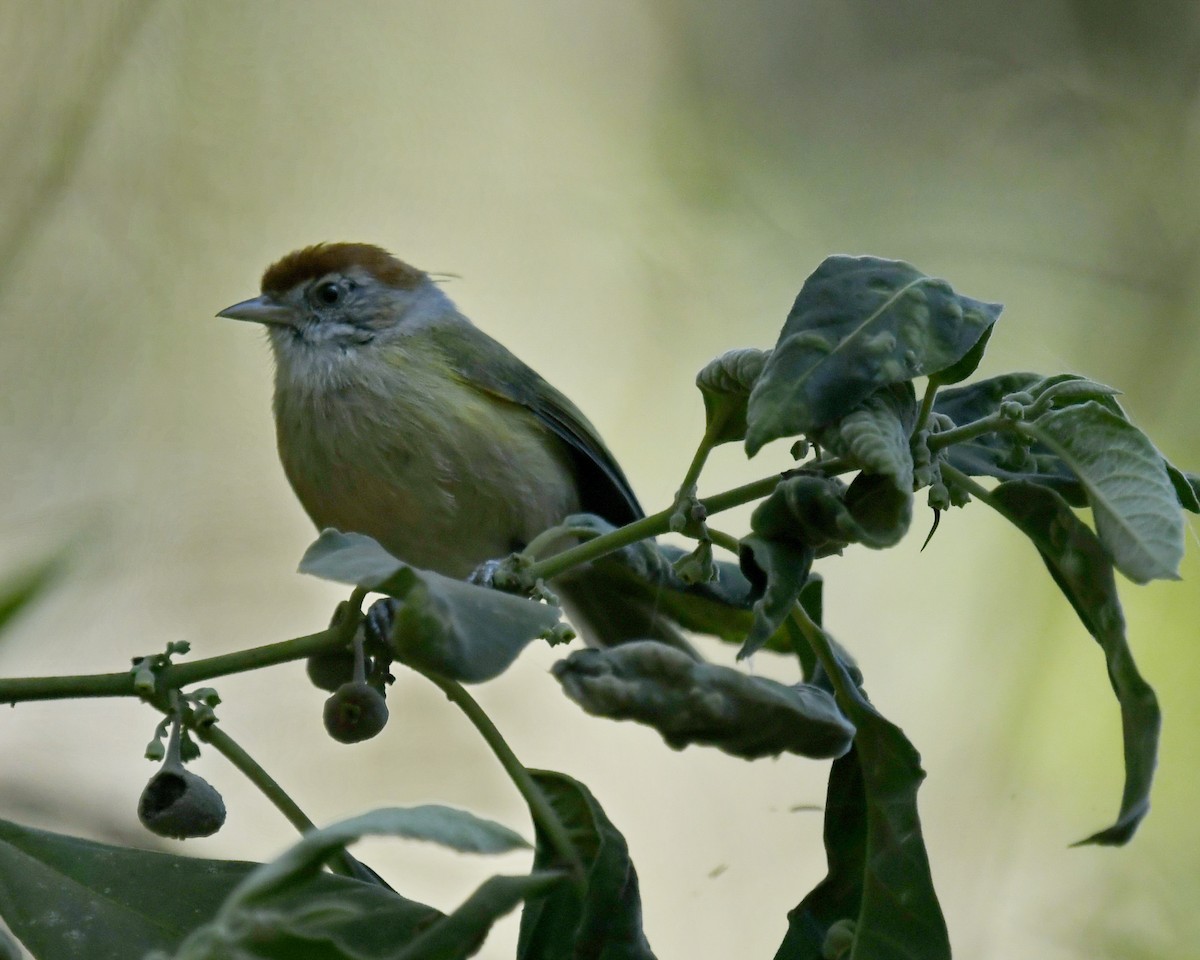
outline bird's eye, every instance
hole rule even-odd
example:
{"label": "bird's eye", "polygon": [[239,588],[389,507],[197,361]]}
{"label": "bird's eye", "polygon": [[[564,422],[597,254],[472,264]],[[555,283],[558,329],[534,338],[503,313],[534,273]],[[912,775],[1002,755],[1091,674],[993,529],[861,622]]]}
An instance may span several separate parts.
{"label": "bird's eye", "polygon": [[342,289],[336,282],[326,282],[315,288],[314,295],[316,300],[321,303],[327,305],[333,305],[339,302],[342,296]]}

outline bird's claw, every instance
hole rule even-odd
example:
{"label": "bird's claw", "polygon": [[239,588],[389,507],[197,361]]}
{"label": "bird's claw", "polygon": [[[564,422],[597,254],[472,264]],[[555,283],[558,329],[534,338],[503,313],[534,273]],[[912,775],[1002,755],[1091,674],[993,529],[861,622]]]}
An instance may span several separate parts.
{"label": "bird's claw", "polygon": [[496,575],[505,561],[496,559],[491,559],[483,562],[471,572],[467,579],[469,583],[488,588],[494,588]]}
{"label": "bird's claw", "polygon": [[384,597],[374,602],[367,611],[364,622],[364,635],[368,645],[379,645],[388,646],[395,620],[398,603],[394,598]]}

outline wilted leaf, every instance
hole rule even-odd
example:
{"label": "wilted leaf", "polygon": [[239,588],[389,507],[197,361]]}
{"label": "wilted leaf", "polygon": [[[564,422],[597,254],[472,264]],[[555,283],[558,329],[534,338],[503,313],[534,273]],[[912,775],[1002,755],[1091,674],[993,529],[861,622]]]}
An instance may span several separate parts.
{"label": "wilted leaf", "polygon": [[706,412],[706,433],[714,444],[742,440],[746,431],[746,409],[751,390],[762,371],[770,352],[751,348],[729,351],[707,364],[697,376],[696,383],[702,394]]}
{"label": "wilted leaf", "polygon": [[[582,895],[575,885],[564,883],[545,897],[528,904],[522,915],[517,954],[518,960],[559,960],[573,958],[593,960],[655,960],[642,929],[642,913],[637,875],[625,840],[585,785],[559,772],[532,770],[534,779],[565,827],[584,864],[586,887]],[[533,868],[546,870],[558,864],[557,850],[539,828]]]}
{"label": "wilted leaf", "polygon": [[690,744],[714,746],[734,756],[753,759],[787,752],[819,760],[842,755],[849,747],[855,731],[826,691],[807,684],[787,685],[718,665],[700,662],[661,644],[649,641],[628,644],[605,650],[580,650],[554,665],[553,672],[568,696],[591,714],[618,720],[632,720],[656,728],[670,747],[678,750]]}
{"label": "wilted leaf", "polygon": [[913,459],[909,440],[916,420],[916,399],[911,381],[883,387],[871,394],[847,415],[817,432],[813,438],[827,450],[847,460],[857,468],[869,473],[890,477],[899,490],[911,493],[913,486]]}
{"label": "wilted leaf", "polygon": [[738,653],[739,659],[750,656],[767,645],[771,638],[779,635],[780,629],[791,612],[809,578],[814,555],[813,549],[803,544],[787,540],[777,540],[752,534],[740,540],[740,553],[742,568],[750,581],[755,584],[758,597],[753,607],[753,622],[748,632],[744,634],[742,649]]}
{"label": "wilted leaf", "polygon": [[877,549],[893,546],[901,540],[908,531],[912,518],[913,494],[912,489],[899,487],[893,477],[861,471],[850,484],[845,495],[845,505],[851,521],[843,521],[843,526],[851,531],[853,541]]}
{"label": "wilted leaf", "polygon": [[392,637],[396,658],[416,668],[469,683],[482,682],[501,674],[527,645],[559,621],[558,608],[412,567],[393,557],[368,536],[325,530],[305,554],[300,566],[301,572],[344,583],[359,585],[385,593],[401,601],[395,615]]}
{"label": "wilted leaf", "polygon": [[1051,449],[1071,468],[1085,488],[1096,523],[1098,535],[1120,571],[1137,583],[1178,578],[1178,567],[1184,552],[1184,524],[1178,500],[1161,456],[1144,434],[1122,417],[1093,400],[1055,410],[1020,424],[1020,430]]}
{"label": "wilted leaf", "polygon": [[837,479],[801,473],[786,478],[756,508],[751,517],[751,527],[756,535],[767,539],[800,544],[812,548],[817,558],[839,552],[848,543],[860,543],[875,549],[890,547],[902,539],[911,519],[911,491],[900,491],[889,478],[874,474],[860,473],[848,487]]}
{"label": "wilted leaf", "polygon": [[876,474],[860,473],[848,488],[840,480],[802,473],[782,479],[773,492],[756,507],[751,518],[752,533],[741,541],[740,559],[742,570],[754,587],[754,619],[738,657],[745,658],[772,641],[772,649],[782,649],[780,628],[805,585],[813,559],[839,552],[847,543],[858,542],[875,549],[893,545],[903,537],[911,521],[912,492],[898,489],[891,478]]}
{"label": "wilted leaf", "polygon": [[1149,797],[1156,761],[1161,715],[1155,694],[1139,673],[1126,639],[1124,620],[1114,578],[1112,561],[1095,534],[1072,511],[1067,503],[1051,491],[1028,483],[1005,483],[992,490],[991,503],[1034,542],[1054,579],[1105,654],[1109,678],[1121,708],[1124,746],[1125,783],[1119,816],[1114,825],[1089,837],[1084,843],[1123,844],[1131,837],[1149,808]]}
{"label": "wilted leaf", "polygon": [[829,257],[807,280],[788,315],[779,339],[753,389],[748,406],[747,452],[751,455],[772,439],[809,433],[847,414],[873,391],[888,384],[935,374],[962,360],[996,319],[1002,307],[957,295],[945,281],[931,278],[906,263],[869,257]]}

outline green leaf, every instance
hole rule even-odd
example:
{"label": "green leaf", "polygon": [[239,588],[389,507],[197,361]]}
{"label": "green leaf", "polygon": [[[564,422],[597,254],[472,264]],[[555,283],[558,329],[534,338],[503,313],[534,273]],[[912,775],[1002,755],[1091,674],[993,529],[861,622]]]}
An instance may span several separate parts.
{"label": "green leaf", "polygon": [[1182,471],[1169,462],[1164,461],[1171,482],[1180,505],[1186,510],[1193,513],[1200,513],[1200,476]]}
{"label": "green leaf", "polygon": [[[1062,460],[1044,445],[1035,443],[1031,447],[1029,439],[1011,431],[1001,431],[982,435],[953,445],[944,451],[945,457],[953,467],[971,476],[989,476],[1004,480],[1024,480],[1041,484],[1056,490],[1077,507],[1086,504],[1086,496],[1077,477]],[[1014,393],[1027,392],[1032,386],[1045,380],[1039,373],[1015,372],[979,381],[962,387],[942,391],[936,397],[934,412],[948,417],[958,427],[995,415],[1003,399]]]}
{"label": "green leaf", "polygon": [[[949,447],[945,453],[951,465],[971,476],[989,476],[1008,481],[1021,480],[1040,484],[1056,491],[1074,506],[1084,506],[1088,502],[1085,490],[1069,466],[1057,454],[1041,443],[1030,444],[1029,436],[1008,431],[982,435]],[[1093,400],[1117,416],[1129,419],[1115,398],[1118,390],[1072,374],[1044,377],[1037,373],[1019,372],[1002,375],[938,394],[933,411],[949,417],[958,427],[994,414],[1005,396],[1026,394],[1029,401],[1036,399],[1053,408]],[[1188,511],[1200,513],[1200,478],[1182,471],[1163,458],[1165,468],[1180,505]]]}
{"label": "green leaf", "polygon": [[18,615],[44,594],[61,573],[63,565],[62,555],[56,555],[9,576],[0,585],[0,633],[4,630]]}
{"label": "green leaf", "polygon": [[907,263],[868,257],[830,256],[805,282],[786,320],[779,339],[753,389],[748,403],[746,445],[749,456],[776,438],[809,433],[845,415],[880,386],[938,373],[963,359],[998,317],[1002,307],[957,295],[945,281],[930,278]]}
{"label": "green leaf", "polygon": [[[520,960],[559,960],[570,957],[598,960],[653,960],[654,956],[642,930],[642,915],[637,876],[624,837],[610,821],[591,792],[581,783],[561,773],[532,770],[533,778],[563,823],[584,864],[587,884],[583,893],[573,884],[562,884],[544,898],[529,903],[522,914],[517,955]],[[535,870],[556,866],[558,857],[554,847],[539,828],[534,863]]]}
{"label": "green leaf", "polygon": [[347,845],[365,836],[390,836],[434,842],[460,852],[500,853],[529,846],[522,837],[503,825],[480,818],[466,811],[436,804],[429,804],[408,808],[386,808],[373,811],[309,832],[277,859],[259,867],[240,884],[225,906],[225,910],[249,908],[259,901],[290,889],[319,875],[322,868]]}
{"label": "green leaf", "polygon": [[1029,483],[1004,483],[992,491],[988,502],[1031,539],[1058,585],[1104,653],[1111,685],[1121,708],[1125,764],[1125,783],[1118,820],[1111,826],[1087,838],[1083,843],[1122,844],[1129,840],[1149,809],[1149,797],[1156,761],[1161,715],[1155,694],[1138,671],[1126,639],[1125,626],[1110,557],[1093,531],[1074,515],[1069,505],[1053,492]]}
{"label": "green leaf", "polygon": [[965,379],[975,372],[985,352],[991,336],[995,329],[994,324],[987,328],[967,353],[959,361],[930,376],[930,384],[937,388],[957,383]]}
{"label": "green leaf", "polygon": [[593,715],[619,720],[632,720],[653,727],[674,750],[693,744],[709,745],[743,759],[755,759],[787,752],[817,760],[841,756],[849,748],[855,731],[827,691],[805,683],[787,686],[763,677],[753,676],[722,666],[699,662],[681,652],[650,640],[603,650],[578,650],[551,668],[567,696]]}
{"label": "green leaf", "polygon": [[751,391],[763,369],[770,352],[751,348],[729,351],[707,364],[696,377],[696,384],[702,393],[706,412],[706,434],[713,445],[744,439],[746,431],[746,408]]}
{"label": "green leaf", "polygon": [[396,658],[417,669],[469,683],[483,682],[500,675],[529,643],[558,623],[560,612],[557,608],[413,567],[391,556],[369,537],[326,529],[303,557],[299,571],[327,579],[377,590],[403,601],[396,612],[392,640]]}
{"label": "green leaf", "polygon": [[[251,863],[190,858],[107,845],[0,821],[0,915],[31,952],[42,960],[127,960],[154,950],[174,951],[187,934],[214,917],[229,894],[259,865]],[[323,874],[309,885],[308,896],[335,901],[387,924],[387,932],[398,938],[441,915],[436,910],[408,900],[383,887]],[[70,919],[69,932],[63,925],[63,918]]]}
{"label": "green leaf", "polygon": [[527,898],[539,897],[564,880],[564,874],[545,872],[522,876],[495,876],[484,882],[465,902],[447,916],[431,910],[414,924],[394,910],[360,908],[353,898],[312,896],[309,883],[288,895],[273,898],[241,914],[237,910],[192,934],[170,960],[339,960],[456,960],[476,954],[494,922]]}
{"label": "green leaf", "polygon": [[917,808],[917,791],[924,776],[918,753],[899,728],[878,714],[858,689],[845,667],[839,662],[843,686],[852,693],[848,702],[841,704],[857,730],[854,751],[835,761],[830,780],[825,833],[829,875],[789,914],[789,929],[775,960],[815,960],[824,956],[822,951],[829,928],[840,921],[855,920],[853,957],[874,960],[950,960],[950,948],[946,927],[933,886]]}
{"label": "green leaf", "polygon": [[788,913],[788,930],[774,960],[826,960],[824,946],[830,927],[848,919],[857,919],[861,909],[867,852],[867,812],[862,769],[857,750],[853,749],[834,761],[830,770],[824,812],[824,843],[828,865],[826,877]]}
{"label": "green leaf", "polygon": [[814,439],[827,450],[849,461],[857,468],[870,473],[890,477],[898,489],[911,493],[913,486],[913,458],[909,440],[915,423],[917,409],[915,393],[910,380],[899,384],[893,384],[875,391],[845,416],[817,432]]}
{"label": "green leaf", "polygon": [[1184,550],[1184,523],[1178,500],[1162,458],[1151,442],[1131,423],[1094,400],[1051,411],[1019,425],[1019,430],[1051,449],[1072,469],[1086,490],[1100,540],[1112,556],[1118,569],[1134,582],[1143,583],[1153,579],[1176,579]]}

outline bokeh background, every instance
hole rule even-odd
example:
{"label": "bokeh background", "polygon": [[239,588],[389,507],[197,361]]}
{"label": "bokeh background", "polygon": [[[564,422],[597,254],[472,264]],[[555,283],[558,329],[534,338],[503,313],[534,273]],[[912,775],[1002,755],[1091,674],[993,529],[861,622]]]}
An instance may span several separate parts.
{"label": "bokeh background", "polygon": [[[277,467],[269,408],[271,360],[260,332],[212,315],[255,291],[262,267],[289,249],[327,238],[377,241],[424,268],[458,274],[448,289],[464,310],[575,399],[604,433],[649,509],[668,503],[702,429],[695,370],[728,347],[770,345],[803,278],[830,252],[906,258],[970,295],[1007,304],[981,373],[1074,370],[1122,387],[1129,412],[1179,464],[1196,468],[1200,293],[1200,8],[1183,0],[918,2],[635,2],[237,2],[12,0],[0,15],[0,575],[60,550],[67,562],[55,589],[0,642],[3,675],[107,671],[182,638],[202,657],[321,629],[343,591],[293,572],[313,533]],[[948,515],[932,544],[825,561],[827,625],[858,654],[876,702],[920,747],[929,776],[920,796],[933,867],[958,957],[1189,958],[1200,940],[1200,707],[1197,703],[1200,554],[1193,534],[1183,583],[1124,589],[1134,649],[1167,714],[1153,813],[1128,849],[1066,848],[1114,818],[1121,786],[1119,719],[1099,654],[1025,543],[984,507]],[[784,933],[786,912],[825,872],[820,837],[825,765],[788,760],[750,764],[698,749],[673,754],[651,732],[583,717],[546,674],[556,654],[532,649],[509,674],[477,692],[522,759],[583,778],[626,834],[641,877],[650,943],[665,958],[769,957]],[[516,794],[464,720],[421,679],[402,675],[391,697],[392,724],[377,741],[347,749],[323,737],[318,694],[294,666],[219,682],[222,725],[264,763],[319,823],[387,803],[449,802],[530,830]],[[139,756],[158,718],[132,702],[23,704],[0,715],[0,817],[152,847],[135,820],[136,797],[153,768]],[[523,858],[481,862],[410,844],[371,844],[361,853],[406,894],[448,909],[491,871],[523,869]],[[266,859],[291,840],[290,828],[214,753],[196,765],[224,794],[232,812],[223,833],[185,846],[194,855]],[[701,488],[710,493],[777,468],[785,452],[771,447],[748,465],[738,449],[721,450]],[[482,950],[485,957],[511,956],[517,924],[510,917]],[[792,664],[763,654],[750,668],[791,679]]]}

